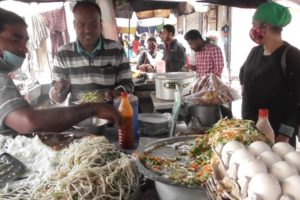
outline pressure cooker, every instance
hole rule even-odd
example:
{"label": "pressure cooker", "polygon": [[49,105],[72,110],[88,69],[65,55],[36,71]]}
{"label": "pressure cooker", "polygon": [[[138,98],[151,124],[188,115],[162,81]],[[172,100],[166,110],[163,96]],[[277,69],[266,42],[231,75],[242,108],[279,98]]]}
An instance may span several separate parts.
{"label": "pressure cooker", "polygon": [[174,92],[176,91],[176,87],[177,85],[180,92],[191,84],[196,80],[196,73],[194,72],[171,72],[169,73],[165,73],[157,74],[155,78],[155,84],[156,96],[158,99],[167,100],[174,100]]}

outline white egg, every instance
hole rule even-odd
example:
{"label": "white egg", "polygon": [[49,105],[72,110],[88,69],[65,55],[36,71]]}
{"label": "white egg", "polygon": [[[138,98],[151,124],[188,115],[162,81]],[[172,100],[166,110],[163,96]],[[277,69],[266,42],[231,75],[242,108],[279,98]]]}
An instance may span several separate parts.
{"label": "white egg", "polygon": [[238,170],[238,178],[239,180],[243,180],[245,177],[250,178],[251,178],[255,175],[259,173],[267,173],[267,168],[263,161],[256,158],[248,158],[250,159],[243,160],[240,164]]}
{"label": "white egg", "polygon": [[293,200],[295,199],[290,196],[285,194],[284,194],[278,199],[281,200]]}
{"label": "white egg", "polygon": [[256,156],[266,151],[271,150],[271,147],[266,143],[262,141],[256,141],[252,143],[251,143],[248,148],[250,152]]}
{"label": "white egg", "polygon": [[288,163],[289,162],[284,161],[280,161],[276,163],[270,168],[270,173],[276,176],[280,182],[285,181],[283,180],[289,177],[294,175],[298,175],[298,171],[297,171],[296,167],[293,166]]}
{"label": "white egg", "polygon": [[294,151],[292,151],[288,153],[284,156],[284,160],[288,162],[290,164],[294,166],[298,169],[299,172],[300,170],[300,152]]}
{"label": "white egg", "polygon": [[241,143],[237,141],[231,141],[227,143],[223,146],[222,151],[222,159],[226,167],[228,167],[229,163],[230,156],[234,153],[233,152],[237,150],[238,149],[245,148],[245,146]]}
{"label": "white egg", "polygon": [[253,177],[250,181],[248,187],[248,197],[254,196],[256,195],[260,197],[261,199],[266,200],[272,200],[279,199],[279,198],[281,194],[281,188],[279,182],[275,176],[271,174],[267,173],[260,173],[253,176]]}
{"label": "white egg", "polygon": [[295,148],[290,145],[289,143],[283,142],[279,142],[275,144],[274,144],[272,148],[272,150],[278,154],[283,158],[286,154],[292,151],[295,151]]}
{"label": "white egg", "polygon": [[250,151],[245,148],[241,148],[241,149],[236,150],[232,155],[230,158],[229,165],[229,167],[235,163],[239,165],[244,159],[253,158],[254,158],[254,156]]}
{"label": "white egg", "polygon": [[282,193],[290,196],[294,199],[292,200],[300,200],[300,192],[299,188],[300,182],[300,177],[299,175],[295,175],[287,178],[282,182]]}
{"label": "white egg", "polygon": [[267,151],[266,151],[262,153],[258,156],[258,158],[264,161],[265,165],[269,168],[271,168],[273,164],[275,164],[277,162],[282,160],[280,156],[276,153],[271,150]]}

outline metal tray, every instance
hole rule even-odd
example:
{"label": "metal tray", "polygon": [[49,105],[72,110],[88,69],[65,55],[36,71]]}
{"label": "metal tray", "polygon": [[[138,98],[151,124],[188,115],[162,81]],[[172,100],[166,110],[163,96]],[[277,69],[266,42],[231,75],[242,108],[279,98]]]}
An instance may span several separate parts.
{"label": "metal tray", "polygon": [[[193,135],[195,136],[185,136],[175,137],[164,139],[157,140],[146,145],[139,151],[144,152],[151,152],[152,155],[166,157],[170,158],[175,156],[177,151],[174,147],[168,146],[165,145],[171,145],[175,143],[182,142],[193,142],[197,136]],[[201,186],[195,186],[195,187],[184,185],[179,183],[175,183],[172,181],[157,174],[146,168],[143,164],[139,159],[135,159],[136,163],[137,166],[140,172],[141,173],[146,177],[154,181],[156,181],[174,186],[182,187],[187,188],[193,188],[206,191],[206,188]]]}

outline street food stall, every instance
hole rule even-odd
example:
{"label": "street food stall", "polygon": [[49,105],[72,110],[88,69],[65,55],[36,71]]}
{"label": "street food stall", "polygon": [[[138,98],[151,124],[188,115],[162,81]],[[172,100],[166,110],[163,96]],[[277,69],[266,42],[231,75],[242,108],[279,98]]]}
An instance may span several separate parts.
{"label": "street food stall", "polygon": [[[159,113],[139,115],[139,123],[146,129],[135,140],[134,148],[124,149],[118,145],[118,130],[106,121],[94,118],[78,124],[68,131],[59,133],[41,132],[33,133],[28,137],[11,132],[0,134],[0,199],[125,199],[135,200],[150,199],[157,200],[234,199],[299,199],[300,195],[295,185],[299,184],[300,154],[291,146],[281,143],[273,144],[272,140],[265,133],[258,130],[253,121],[225,118],[220,114],[219,105],[231,102],[239,98],[238,94],[216,77],[210,76],[199,78],[192,72],[181,72],[179,73],[145,74],[135,77],[135,93],[139,98],[139,102],[146,96],[151,98],[154,111],[170,109],[172,113],[170,117]],[[185,107],[189,119],[192,123],[194,118],[199,118],[199,124],[192,124],[193,130],[180,132],[175,130],[175,135],[170,133],[170,119],[177,120],[174,116],[178,100],[174,94],[180,94],[180,108]],[[177,7],[180,1],[138,1],[130,0],[135,11],[165,7]],[[206,0],[206,2],[245,7],[253,7],[264,1],[220,1]],[[103,97],[94,92],[83,97],[79,103],[103,101]],[[55,106],[47,101],[43,102],[39,101],[35,108]],[[60,0],[37,0],[31,2],[56,2]],[[32,94],[27,94],[33,99]]]}

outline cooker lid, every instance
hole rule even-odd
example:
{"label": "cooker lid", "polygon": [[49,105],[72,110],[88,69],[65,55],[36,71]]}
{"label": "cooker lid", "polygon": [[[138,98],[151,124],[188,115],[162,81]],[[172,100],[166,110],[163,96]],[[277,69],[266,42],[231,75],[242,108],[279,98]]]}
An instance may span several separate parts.
{"label": "cooker lid", "polygon": [[167,73],[157,74],[156,77],[158,79],[175,80],[189,78],[196,77],[196,73],[194,72],[171,72]]}

